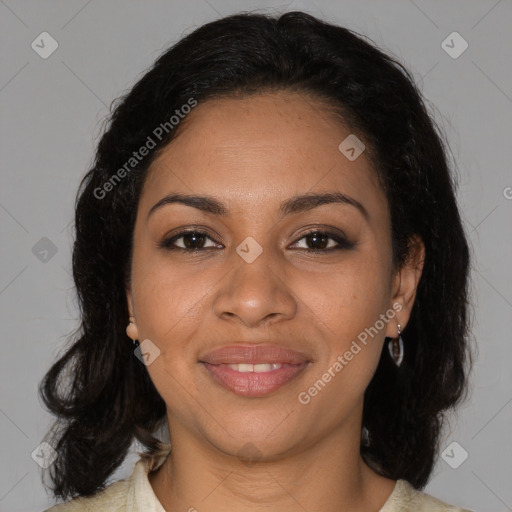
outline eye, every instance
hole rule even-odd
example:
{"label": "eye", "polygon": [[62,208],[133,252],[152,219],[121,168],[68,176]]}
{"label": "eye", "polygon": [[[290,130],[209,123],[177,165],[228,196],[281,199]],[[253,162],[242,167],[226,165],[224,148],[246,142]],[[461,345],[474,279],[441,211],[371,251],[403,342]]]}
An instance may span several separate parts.
{"label": "eye", "polygon": [[317,229],[304,234],[295,244],[295,245],[304,240],[305,246],[300,248],[312,252],[329,252],[335,250],[354,248],[354,244],[350,242],[344,237],[338,234]]}
{"label": "eye", "polygon": [[[224,248],[204,231],[197,229],[192,229],[179,232],[171,237],[165,238],[159,243],[159,247],[169,250],[178,250],[188,252],[199,252],[213,248]],[[347,240],[344,236],[332,232],[315,229],[306,233],[291,247],[302,249],[315,253],[330,252],[335,250],[348,249],[354,248],[355,244]],[[305,244],[300,248],[300,243]]]}
{"label": "eye", "polygon": [[[159,247],[171,250],[182,250],[190,252],[195,251],[199,251],[213,247],[217,247],[216,242],[204,231],[194,229],[192,230],[183,231],[169,238],[166,238],[159,243]],[[211,245],[205,245],[209,239],[212,243]]]}

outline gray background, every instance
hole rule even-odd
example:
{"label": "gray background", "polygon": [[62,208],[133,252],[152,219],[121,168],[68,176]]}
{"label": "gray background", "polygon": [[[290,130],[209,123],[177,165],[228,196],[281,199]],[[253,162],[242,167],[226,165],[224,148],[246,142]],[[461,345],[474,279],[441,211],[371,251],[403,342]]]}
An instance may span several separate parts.
{"label": "gray background", "polygon": [[[203,23],[241,10],[276,11],[301,10],[361,32],[402,60],[414,75],[448,137],[460,176],[458,195],[475,262],[472,274],[473,337],[479,348],[468,401],[452,419],[442,442],[442,450],[455,440],[470,456],[455,470],[440,458],[426,491],[446,501],[484,512],[512,510],[512,375],[509,366],[511,360],[512,274],[510,269],[512,192],[510,125],[512,116],[511,43],[512,2],[507,0],[437,2],[433,0],[277,2],[268,1],[190,0],[186,2],[158,1],[0,1],[0,38],[1,180],[0,199],[1,257],[0,294],[2,341],[0,407],[0,511],[39,511],[52,504],[41,483],[41,470],[31,457],[51,424],[52,417],[44,411],[36,393],[39,380],[64,347],[67,334],[77,326],[77,310],[70,273],[73,203],[79,180],[92,162],[94,148],[111,101],[133,85],[164,48]],[[50,33],[60,46],[48,59],[42,59],[30,45],[44,30]],[[449,57],[440,44],[455,30],[470,44],[458,58]],[[111,480],[128,477],[136,458],[133,452]],[[43,257],[34,247],[45,236],[58,250]]]}

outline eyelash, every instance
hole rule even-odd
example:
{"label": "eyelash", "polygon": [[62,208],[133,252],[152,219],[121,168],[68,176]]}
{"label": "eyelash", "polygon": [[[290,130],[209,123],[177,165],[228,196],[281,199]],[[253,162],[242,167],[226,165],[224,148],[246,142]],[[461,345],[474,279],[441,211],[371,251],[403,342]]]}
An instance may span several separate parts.
{"label": "eyelash", "polygon": [[[319,229],[314,229],[303,234],[295,243],[297,243],[307,237],[314,234],[327,237],[335,241],[339,246],[322,249],[299,249],[312,253],[326,253],[346,249],[352,249],[355,245],[354,243],[350,242],[340,235],[327,231],[323,231]],[[177,250],[190,253],[198,253],[212,249],[211,247],[207,248],[192,248],[192,249],[180,247],[173,245],[175,241],[189,234],[195,234],[200,236],[204,236],[216,243],[218,243],[209,236],[208,233],[199,229],[192,229],[190,230],[185,230],[171,237],[163,239],[158,245],[161,248],[168,250]]]}

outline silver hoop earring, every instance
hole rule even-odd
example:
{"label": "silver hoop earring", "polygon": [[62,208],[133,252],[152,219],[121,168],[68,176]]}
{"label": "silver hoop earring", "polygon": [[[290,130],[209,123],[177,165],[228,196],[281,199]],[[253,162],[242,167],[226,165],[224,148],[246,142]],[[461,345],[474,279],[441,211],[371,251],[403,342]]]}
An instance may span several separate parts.
{"label": "silver hoop earring", "polygon": [[388,349],[391,357],[396,366],[399,367],[403,361],[404,353],[404,346],[400,330],[400,324],[398,324],[398,334],[397,338],[393,338],[388,344]]}

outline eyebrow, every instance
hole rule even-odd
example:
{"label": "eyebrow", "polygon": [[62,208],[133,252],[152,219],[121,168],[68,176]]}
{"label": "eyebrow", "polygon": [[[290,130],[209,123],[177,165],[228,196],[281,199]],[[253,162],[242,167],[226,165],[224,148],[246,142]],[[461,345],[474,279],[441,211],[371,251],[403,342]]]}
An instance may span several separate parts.
{"label": "eyebrow", "polygon": [[[290,198],[282,202],[279,209],[279,213],[280,217],[305,212],[320,206],[334,203],[352,206],[356,208],[368,222],[369,216],[367,211],[361,203],[351,197],[339,192],[328,193],[314,194],[312,193],[300,195]],[[158,201],[150,210],[148,214],[148,218],[157,210],[167,205],[177,203],[183,204],[197,209],[206,213],[223,216],[229,216],[229,210],[223,203],[214,197],[176,193],[171,193]]]}

